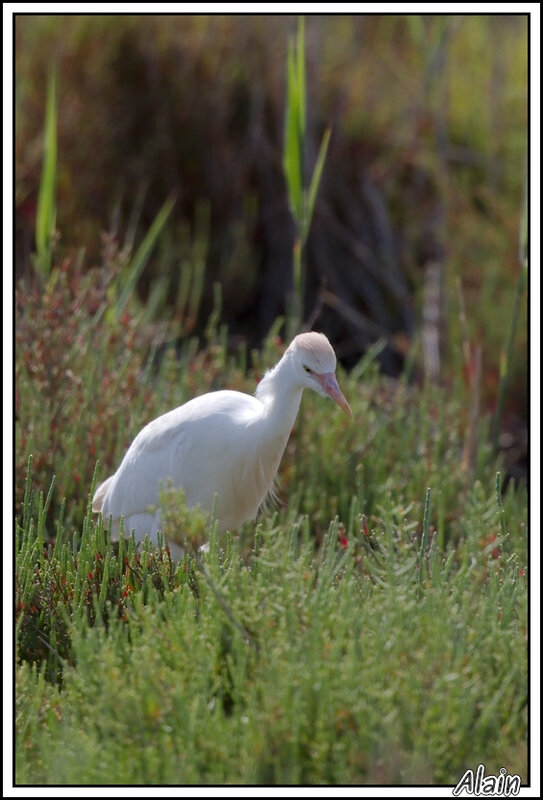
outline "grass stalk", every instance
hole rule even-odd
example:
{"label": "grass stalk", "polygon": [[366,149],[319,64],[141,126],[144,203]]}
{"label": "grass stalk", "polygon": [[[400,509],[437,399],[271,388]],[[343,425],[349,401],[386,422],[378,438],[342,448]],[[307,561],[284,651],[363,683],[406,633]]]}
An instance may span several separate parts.
{"label": "grass stalk", "polygon": [[288,325],[290,337],[302,327],[304,312],[305,274],[305,245],[308,237],[318,191],[324,167],[332,130],[328,129],[324,133],[308,187],[306,183],[306,168],[305,157],[307,146],[307,103],[305,57],[305,28],[304,17],[299,17],[296,43],[289,42],[287,61],[287,86],[284,141],[283,148],[283,169],[286,180],[289,204],[295,227],[293,250],[293,298],[290,304]]}
{"label": "grass stalk", "polygon": [[121,291],[115,305],[115,316],[118,320],[135,290],[140,277],[156,244],[162,230],[175,204],[175,198],[172,194],[165,202],[157,214],[145,236],[131,260],[129,272],[124,280],[125,285]]}
{"label": "grass stalk", "polygon": [[429,486],[426,491],[425,503],[423,521],[423,527],[419,553],[418,562],[418,594],[421,594],[423,586],[423,573],[428,542],[430,519],[431,497],[431,490]]}
{"label": "grass stalk", "polygon": [[56,222],[56,187],[57,165],[57,105],[56,74],[54,70],[50,73],[48,80],[44,136],[44,148],[42,172],[39,188],[36,213],[36,249],[35,266],[43,281],[47,280],[51,271],[52,253]]}

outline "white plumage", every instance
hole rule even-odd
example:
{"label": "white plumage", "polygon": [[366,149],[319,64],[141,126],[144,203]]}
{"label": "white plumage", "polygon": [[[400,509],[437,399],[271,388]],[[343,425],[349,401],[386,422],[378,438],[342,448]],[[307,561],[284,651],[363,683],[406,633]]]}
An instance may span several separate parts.
{"label": "white plumage", "polygon": [[160,524],[159,491],[168,486],[183,488],[188,508],[199,505],[207,512],[215,508],[219,532],[236,529],[244,522],[255,518],[259,508],[270,491],[299,408],[304,388],[312,388],[322,395],[331,397],[348,415],[353,416],[335,378],[336,356],[326,336],[320,333],[311,332],[297,335],[277,365],[265,374],[257,387],[255,396],[228,390],[212,392],[196,398],[152,421],[141,430],[130,446],[116,473],[99,486],[93,498],[92,511],[101,512],[107,522],[111,515],[113,539],[118,537],[121,516],[125,533],[133,531],[138,542],[148,535],[156,542]]}

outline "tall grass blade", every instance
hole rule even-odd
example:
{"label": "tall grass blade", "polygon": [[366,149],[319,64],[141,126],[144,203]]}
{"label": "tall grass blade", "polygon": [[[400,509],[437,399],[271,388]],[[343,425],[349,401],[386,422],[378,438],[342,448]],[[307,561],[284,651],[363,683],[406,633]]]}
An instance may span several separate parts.
{"label": "tall grass blade", "polygon": [[296,51],[296,73],[295,77],[298,103],[298,118],[300,142],[304,142],[306,130],[306,83],[305,60],[305,26],[304,17],[300,15],[298,23],[297,50]]}
{"label": "tall grass blade", "polygon": [[133,257],[126,285],[119,298],[116,304],[116,315],[119,317],[136,288],[137,283],[162,230],[172,210],[175,203],[175,198],[172,194],[165,202],[155,218],[142,242]]}
{"label": "tall grass blade", "polygon": [[42,172],[38,196],[36,215],[36,267],[42,278],[47,279],[51,270],[51,264],[52,244],[56,222],[56,185],[57,163],[57,118],[56,95],[56,73],[52,70],[48,80],[44,137],[44,154]]}
{"label": "tall grass blade", "polygon": [[304,218],[301,238],[303,243],[307,240],[317,194],[326,158],[328,148],[331,136],[331,130],[329,127],[324,133],[316,162],[311,179],[304,210]]}
{"label": "tall grass blade", "polygon": [[426,491],[425,504],[423,522],[423,528],[418,561],[418,594],[420,595],[423,585],[423,570],[428,540],[430,517],[431,495],[431,490],[429,486]]}
{"label": "tall grass blade", "polygon": [[23,505],[22,526],[23,530],[26,530],[30,522],[32,506],[32,500],[33,496],[32,487],[33,459],[33,455],[29,454],[27,462],[27,472],[25,482],[25,488]]}
{"label": "tall grass blade", "polygon": [[298,228],[302,217],[302,210],[303,162],[301,132],[304,128],[304,124],[301,118],[301,105],[306,105],[299,96],[299,88],[296,78],[298,72],[297,65],[298,56],[291,42],[289,46],[287,61],[287,91],[283,156],[283,167],[287,186],[289,205]]}
{"label": "tall grass blade", "polygon": [[331,133],[329,129],[325,132],[308,189],[305,184],[306,112],[305,24],[304,18],[300,16],[295,44],[290,41],[287,59],[287,88],[283,158],[283,166],[287,187],[289,205],[295,225],[295,236],[293,250],[293,295],[288,302],[287,321],[287,334],[292,337],[301,326],[303,315],[303,301],[305,290],[304,257],[304,247],[309,231],[317,193],[321,178]]}

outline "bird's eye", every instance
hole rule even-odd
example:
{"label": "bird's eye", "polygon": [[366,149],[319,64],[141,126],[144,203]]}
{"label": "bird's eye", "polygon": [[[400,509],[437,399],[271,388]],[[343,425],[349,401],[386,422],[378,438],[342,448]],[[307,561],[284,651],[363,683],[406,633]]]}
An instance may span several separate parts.
{"label": "bird's eye", "polygon": [[313,372],[313,370],[307,366],[305,365],[303,365],[303,367],[304,371],[308,374],[312,374]]}

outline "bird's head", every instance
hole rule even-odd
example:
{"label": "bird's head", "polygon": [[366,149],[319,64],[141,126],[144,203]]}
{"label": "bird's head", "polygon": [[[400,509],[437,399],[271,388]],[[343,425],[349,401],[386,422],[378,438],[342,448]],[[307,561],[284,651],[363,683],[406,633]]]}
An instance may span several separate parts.
{"label": "bird's head", "polygon": [[297,378],[303,386],[317,391],[320,395],[329,397],[334,400],[347,415],[353,418],[352,412],[346,400],[339,387],[335,374],[337,360],[334,351],[327,338],[324,334],[315,332],[301,333],[293,339],[287,351],[290,357]]}

